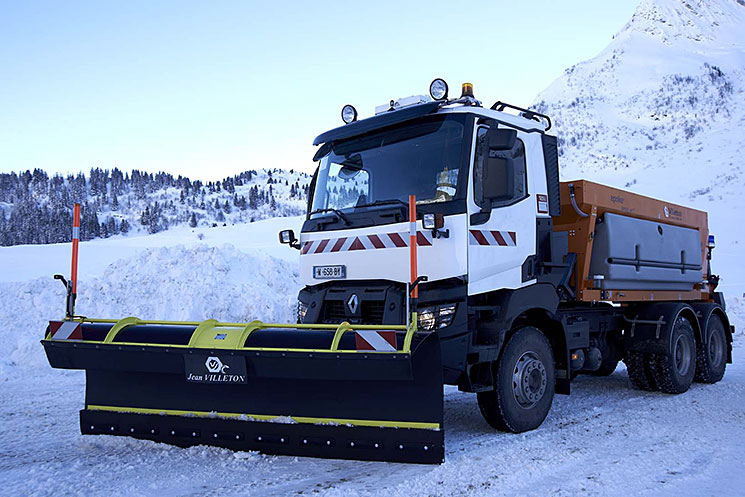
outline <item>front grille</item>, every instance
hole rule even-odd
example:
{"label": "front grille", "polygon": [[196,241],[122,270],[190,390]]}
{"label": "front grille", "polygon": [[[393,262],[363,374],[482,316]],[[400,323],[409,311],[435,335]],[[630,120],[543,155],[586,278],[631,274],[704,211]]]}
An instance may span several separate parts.
{"label": "front grille", "polygon": [[361,309],[363,322],[367,324],[383,324],[383,319],[385,307],[385,302],[381,301],[363,301]]}
{"label": "front grille", "polygon": [[361,301],[360,315],[352,315],[344,301],[338,300],[328,300],[323,303],[322,322],[327,323],[339,323],[345,321],[356,324],[382,324],[384,319],[385,301]]}
{"label": "front grille", "polygon": [[328,323],[339,323],[347,319],[346,309],[343,301],[335,300],[326,300],[323,305],[323,322]]}

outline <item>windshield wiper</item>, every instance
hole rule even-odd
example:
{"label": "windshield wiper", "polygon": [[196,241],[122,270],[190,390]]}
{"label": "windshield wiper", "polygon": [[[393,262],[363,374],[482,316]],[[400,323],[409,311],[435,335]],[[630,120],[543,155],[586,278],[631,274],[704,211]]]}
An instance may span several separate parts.
{"label": "windshield wiper", "polygon": [[392,205],[399,205],[404,207],[408,209],[409,206],[407,202],[402,201],[398,199],[390,199],[386,200],[380,200],[370,203],[360,205],[356,205],[355,208],[369,207],[373,206]]}
{"label": "windshield wiper", "polygon": [[331,208],[326,208],[324,209],[318,209],[314,211],[310,212],[309,216],[314,214],[325,213],[333,213],[346,225],[350,224],[348,219],[340,210]]}

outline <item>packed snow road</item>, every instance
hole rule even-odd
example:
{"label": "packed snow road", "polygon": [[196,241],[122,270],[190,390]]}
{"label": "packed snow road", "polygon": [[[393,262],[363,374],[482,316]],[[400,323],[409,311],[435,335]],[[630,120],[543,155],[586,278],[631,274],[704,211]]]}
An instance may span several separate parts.
{"label": "packed snow road", "polygon": [[4,495],[217,495],[444,495],[637,495],[672,496],[745,495],[745,379],[744,348],[737,346],[735,360],[721,383],[714,385],[695,384],[688,393],[677,396],[631,390],[623,365],[609,378],[580,377],[574,384],[572,396],[557,396],[548,419],[540,429],[519,436],[494,432],[480,417],[475,397],[447,388],[445,398],[446,461],[441,467],[269,456],[204,447],[183,449],[155,443],[108,436],[81,436],[78,431],[77,413],[83,404],[84,374],[76,372],[48,371],[20,371],[4,380],[0,395],[0,487]]}

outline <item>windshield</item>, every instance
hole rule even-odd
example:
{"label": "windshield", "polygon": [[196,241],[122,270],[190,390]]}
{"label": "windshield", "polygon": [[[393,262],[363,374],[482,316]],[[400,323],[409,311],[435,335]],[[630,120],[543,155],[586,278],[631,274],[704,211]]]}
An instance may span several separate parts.
{"label": "windshield", "polygon": [[446,202],[454,199],[457,193],[465,126],[463,116],[453,115],[447,117],[435,116],[405,126],[376,133],[335,144],[329,154],[322,158],[318,173],[311,212],[326,212],[331,209],[346,211],[369,204],[407,202],[410,194],[416,194],[418,205]]}

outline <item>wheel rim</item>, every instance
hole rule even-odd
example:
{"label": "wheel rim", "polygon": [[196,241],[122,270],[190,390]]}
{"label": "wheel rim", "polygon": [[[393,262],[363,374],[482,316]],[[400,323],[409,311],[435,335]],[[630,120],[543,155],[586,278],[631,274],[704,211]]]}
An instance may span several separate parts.
{"label": "wheel rim", "polygon": [[522,408],[529,409],[536,405],[543,397],[546,390],[547,382],[547,373],[544,365],[535,352],[527,351],[521,355],[516,364],[513,373],[513,394],[517,402]]}
{"label": "wheel rim", "polygon": [[685,376],[689,372],[691,365],[691,351],[692,349],[691,344],[687,336],[679,335],[675,342],[674,349],[674,358],[676,370],[680,376]]}
{"label": "wheel rim", "polygon": [[716,368],[720,366],[723,361],[724,351],[724,345],[722,337],[718,332],[719,330],[714,329],[710,337],[709,344],[709,355],[711,366]]}

